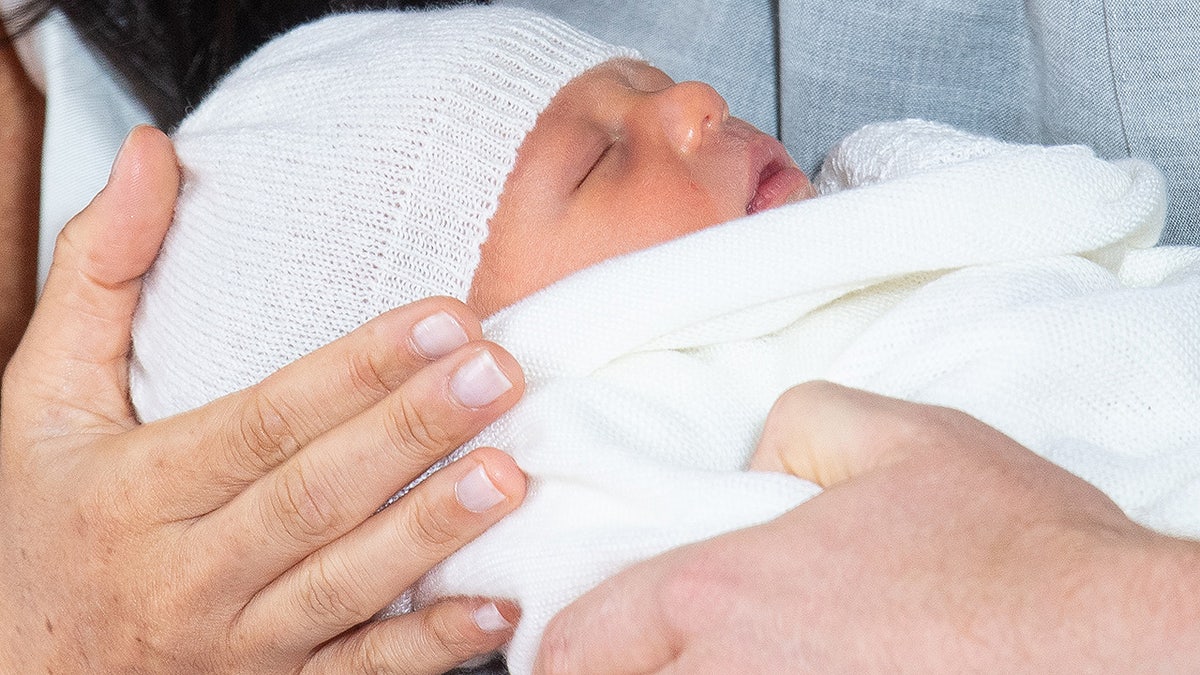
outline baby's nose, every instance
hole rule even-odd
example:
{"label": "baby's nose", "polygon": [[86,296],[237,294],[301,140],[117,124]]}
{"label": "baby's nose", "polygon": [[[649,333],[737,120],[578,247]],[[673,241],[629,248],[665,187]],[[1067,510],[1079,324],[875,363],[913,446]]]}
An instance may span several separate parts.
{"label": "baby's nose", "polygon": [[717,91],[707,84],[693,80],[676,84],[657,93],[660,115],[669,142],[682,154],[694,153],[702,144],[705,136],[719,130],[729,116],[729,109],[726,102]]}

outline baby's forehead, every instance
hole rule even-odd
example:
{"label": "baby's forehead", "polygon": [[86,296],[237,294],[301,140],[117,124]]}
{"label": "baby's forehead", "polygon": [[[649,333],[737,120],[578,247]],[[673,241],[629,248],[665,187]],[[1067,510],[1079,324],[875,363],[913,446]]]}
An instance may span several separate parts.
{"label": "baby's forehead", "polygon": [[538,116],[535,125],[523,138],[522,148],[529,144],[545,142],[544,133],[534,133],[535,128],[554,127],[557,135],[576,136],[608,123],[614,126],[606,113],[614,110],[619,101],[633,93],[660,91],[674,84],[674,80],[663,71],[643,60],[626,56],[619,56],[602,62],[573,77],[555,93],[546,107]]}
{"label": "baby's forehead", "polygon": [[666,73],[646,60],[627,57],[617,57],[599,64],[581,73],[568,82],[555,96],[555,100],[571,94],[592,94],[598,96],[616,93],[622,89],[651,92],[660,90],[674,84],[674,80]]}
{"label": "baby's forehead", "polygon": [[664,72],[646,60],[637,58],[619,57],[606,61],[579,75],[575,79],[591,75],[614,79],[628,86],[636,86],[645,79],[646,71],[652,70],[660,73]]}

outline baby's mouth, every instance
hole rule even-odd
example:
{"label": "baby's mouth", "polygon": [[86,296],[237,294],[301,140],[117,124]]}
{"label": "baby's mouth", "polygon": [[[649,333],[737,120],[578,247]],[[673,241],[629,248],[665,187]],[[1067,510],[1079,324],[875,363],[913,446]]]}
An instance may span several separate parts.
{"label": "baby's mouth", "polygon": [[747,215],[771,209],[793,201],[797,201],[814,196],[814,190],[807,176],[794,164],[781,144],[776,139],[763,135],[767,140],[761,145],[756,158],[759,166],[753,194],[746,208]]}

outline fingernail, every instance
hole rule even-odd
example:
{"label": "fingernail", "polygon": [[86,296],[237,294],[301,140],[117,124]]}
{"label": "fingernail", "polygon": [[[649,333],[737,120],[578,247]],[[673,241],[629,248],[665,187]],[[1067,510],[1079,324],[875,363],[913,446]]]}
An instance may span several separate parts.
{"label": "fingernail", "polygon": [[481,606],[474,611],[472,616],[475,623],[480,629],[486,632],[492,633],[504,631],[512,628],[512,624],[501,614],[495,603],[490,602]]}
{"label": "fingernail", "polygon": [[121,166],[123,157],[130,143],[130,139],[137,127],[133,127],[127,134],[121,145],[110,169],[110,175],[108,180],[111,182],[116,174],[119,166]]}
{"label": "fingernail", "polygon": [[455,397],[465,406],[473,408],[483,407],[491,403],[508,390],[512,388],[512,384],[499,367],[489,352],[483,351],[459,368],[452,377],[450,387]]}
{"label": "fingernail", "polygon": [[506,498],[504,494],[499,491],[491,481],[481,464],[459,480],[455,487],[455,495],[460,504],[468,510],[474,513],[482,513],[503,502]]}
{"label": "fingernail", "polygon": [[468,336],[456,320],[446,312],[439,312],[426,318],[414,325],[411,336],[415,349],[422,357],[433,360],[446,355],[468,342]]}

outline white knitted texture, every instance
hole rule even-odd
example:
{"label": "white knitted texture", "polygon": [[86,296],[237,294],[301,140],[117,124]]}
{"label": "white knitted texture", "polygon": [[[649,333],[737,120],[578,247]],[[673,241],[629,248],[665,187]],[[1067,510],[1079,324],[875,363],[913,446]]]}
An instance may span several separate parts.
{"label": "white knitted texture", "polygon": [[135,321],[131,390],[136,409],[144,421],[187,410],[248,385],[387,310],[433,294],[466,298],[491,217],[519,146],[554,94],[570,79],[605,60],[637,53],[600,42],[558,21],[522,10],[471,7],[427,12],[372,12],[335,16],[296,29],[266,45],[234,70],[182,124],[174,137],[184,178],[173,226],[147,282]]}
{"label": "white knitted texture", "polygon": [[418,590],[418,602],[457,593],[510,597],[522,604],[522,619],[507,654],[513,674],[529,673],[544,626],[562,607],[615,572],[664,550],[771,519],[819,492],[816,486],[787,475],[743,471],[771,404],[790,385],[819,377],[889,395],[963,409],[1103,489],[1135,519],[1155,528],[1194,537],[1200,530],[1200,249],[1149,249],[1163,223],[1163,184],[1157,170],[1141,161],[1104,162],[1083,149],[1012,146],[918,121],[868,127],[842,143],[829,160],[823,197],[745,218],[590,268],[516,304],[485,323],[485,333],[507,347],[527,370],[527,394],[514,410],[467,446],[492,445],[511,451],[532,480],[524,506],[429,574]]}

